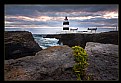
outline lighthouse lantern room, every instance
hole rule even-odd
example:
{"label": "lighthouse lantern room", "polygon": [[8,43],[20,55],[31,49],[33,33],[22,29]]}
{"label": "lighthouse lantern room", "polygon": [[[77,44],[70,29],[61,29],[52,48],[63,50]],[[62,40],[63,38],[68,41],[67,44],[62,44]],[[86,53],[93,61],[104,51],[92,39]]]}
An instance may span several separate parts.
{"label": "lighthouse lantern room", "polygon": [[66,16],[63,22],[63,30],[69,30],[69,22],[67,18],[67,16]]}

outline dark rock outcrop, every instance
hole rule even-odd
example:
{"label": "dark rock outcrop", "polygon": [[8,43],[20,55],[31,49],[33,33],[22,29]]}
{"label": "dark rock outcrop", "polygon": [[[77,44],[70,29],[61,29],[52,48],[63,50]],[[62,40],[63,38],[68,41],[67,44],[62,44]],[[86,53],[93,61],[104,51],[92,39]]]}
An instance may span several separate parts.
{"label": "dark rock outcrop", "polygon": [[63,46],[58,46],[50,47],[46,49],[42,50],[38,52],[37,52],[35,56],[28,56],[13,60],[14,59],[9,60],[5,60],[5,80],[76,80],[76,76],[73,73],[72,68],[75,62],[74,59],[72,52],[72,49],[69,47],[65,45]]}
{"label": "dark rock outcrop", "polygon": [[118,49],[118,45],[110,44],[104,44],[91,42],[87,42],[86,45],[85,50],[87,51],[88,57],[88,61],[89,65],[87,71],[87,73],[93,76],[94,80],[108,80],[106,81],[111,80],[119,80],[119,62]]}
{"label": "dark rock outcrop", "polygon": [[13,58],[14,59],[29,55],[33,55],[37,52],[43,49],[41,48],[40,48],[38,44],[35,42],[33,37],[31,33],[32,32],[24,31],[6,31],[4,32],[4,36],[5,50],[5,59],[12,59]]}
{"label": "dark rock outcrop", "polygon": [[118,43],[119,39],[118,34],[118,31],[112,31],[110,32],[105,32],[97,34],[94,34],[93,37],[93,42],[97,42],[107,44],[113,44],[118,45],[119,41]]}
{"label": "dark rock outcrop", "polygon": [[97,42],[107,44],[114,44],[118,45],[119,40],[117,39],[119,39],[118,36],[118,31],[110,31],[112,32],[108,32],[96,33],[91,33],[93,34],[87,33],[74,33],[62,34],[48,35],[45,37],[52,38],[53,37],[59,39],[59,43],[61,42],[64,44],[62,45],[67,45],[71,47],[72,46],[78,45],[84,48],[85,48],[86,42]]}
{"label": "dark rock outcrop", "polygon": [[67,45],[71,47],[73,46],[77,46],[75,45],[80,46],[84,48],[86,44],[85,38],[85,34],[62,34],[60,40],[63,44],[63,45]]}

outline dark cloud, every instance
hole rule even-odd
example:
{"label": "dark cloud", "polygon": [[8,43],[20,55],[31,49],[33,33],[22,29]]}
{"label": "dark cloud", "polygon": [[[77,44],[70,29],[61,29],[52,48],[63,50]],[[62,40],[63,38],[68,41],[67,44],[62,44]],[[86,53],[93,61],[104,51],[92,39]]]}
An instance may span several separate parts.
{"label": "dark cloud", "polygon": [[[70,26],[75,27],[83,27],[81,26],[87,27],[91,26],[91,27],[95,26],[99,27],[106,26],[116,26],[118,23],[118,18],[113,18],[107,19],[102,16],[107,12],[118,12],[118,5],[114,4],[100,5],[95,4],[89,5],[60,5],[62,4],[58,5],[22,5],[24,4],[18,5],[18,4],[16,5],[5,5],[5,21],[9,22],[13,22],[11,23],[6,23],[5,27],[6,26],[13,26],[13,25],[17,26],[26,25],[37,25],[44,26],[44,25],[52,27],[61,26],[62,26],[62,20],[61,20],[57,17],[63,17],[67,16],[73,19],[71,19],[69,19],[70,23]],[[46,16],[51,17],[51,20],[43,21],[43,19],[41,20],[38,19],[40,18],[36,18],[40,16]],[[74,19],[75,18],[73,17],[77,18],[79,17],[83,17],[86,19]],[[35,20],[36,21],[30,20],[34,18],[40,20],[39,21]],[[7,18],[10,16],[15,16],[15,18]],[[25,18],[19,18],[16,16],[22,16]],[[87,19],[89,18],[87,17],[93,17],[91,18]]]}
{"label": "dark cloud", "polygon": [[85,12],[92,12],[107,11],[117,11],[117,7],[119,6],[116,5],[5,5],[5,14],[8,15],[36,15],[37,10],[39,12],[43,12],[41,13],[46,12],[68,12],[66,13],[70,12],[68,13],[80,11]]}
{"label": "dark cloud", "polygon": [[116,18],[108,19],[103,18],[99,17],[101,18],[97,18],[87,19],[80,22],[97,22],[97,23],[101,22],[113,24],[111,23],[117,23],[118,20]]}
{"label": "dark cloud", "polygon": [[46,26],[44,25],[48,26],[53,27],[59,26],[62,26],[62,21],[51,20],[47,21],[30,21],[22,19],[12,18],[6,18],[7,23],[8,22],[12,22],[5,25],[8,27],[13,26],[14,26],[29,25],[27,26],[35,25],[39,26],[37,25]]}

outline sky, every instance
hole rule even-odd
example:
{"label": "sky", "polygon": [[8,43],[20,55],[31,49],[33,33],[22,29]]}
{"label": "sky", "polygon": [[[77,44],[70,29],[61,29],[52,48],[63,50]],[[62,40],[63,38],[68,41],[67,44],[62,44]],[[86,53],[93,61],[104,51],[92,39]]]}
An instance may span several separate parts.
{"label": "sky", "polygon": [[79,28],[83,27],[87,28],[90,27],[111,28],[118,27],[118,5],[116,4],[78,4],[72,5],[66,4],[62,5],[62,4],[57,5],[45,4],[44,5],[40,4],[32,5],[34,4],[6,4],[4,7],[4,18],[5,28],[43,28],[56,27],[60,28],[63,27],[62,23],[63,23],[65,16],[67,16],[70,23],[69,26],[72,27],[79,27]]}

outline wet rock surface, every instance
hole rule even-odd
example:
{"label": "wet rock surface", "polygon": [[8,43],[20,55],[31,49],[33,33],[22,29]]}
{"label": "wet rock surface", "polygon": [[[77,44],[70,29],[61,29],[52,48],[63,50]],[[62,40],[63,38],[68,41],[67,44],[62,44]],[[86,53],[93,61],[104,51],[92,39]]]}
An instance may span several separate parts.
{"label": "wet rock surface", "polygon": [[75,62],[74,59],[72,52],[72,49],[69,47],[65,45],[63,46],[58,46],[50,47],[46,49],[42,50],[38,52],[37,52],[35,56],[28,56],[17,59],[13,60],[15,59],[5,60],[5,80],[76,80],[76,76],[74,74],[72,70],[72,68]]}
{"label": "wet rock surface", "polygon": [[119,57],[118,53],[119,55],[118,51],[119,53],[118,49],[118,45],[110,44],[104,44],[91,42],[87,42],[86,45],[85,50],[86,50],[89,57],[88,61],[89,65],[87,71],[88,74],[92,74],[95,81],[96,80],[119,80]]}
{"label": "wet rock surface", "polygon": [[30,55],[33,55],[37,52],[43,49],[41,48],[40,48],[38,44],[35,42],[31,32],[25,31],[5,31],[4,33],[4,37],[5,51],[5,59],[14,59]]}

